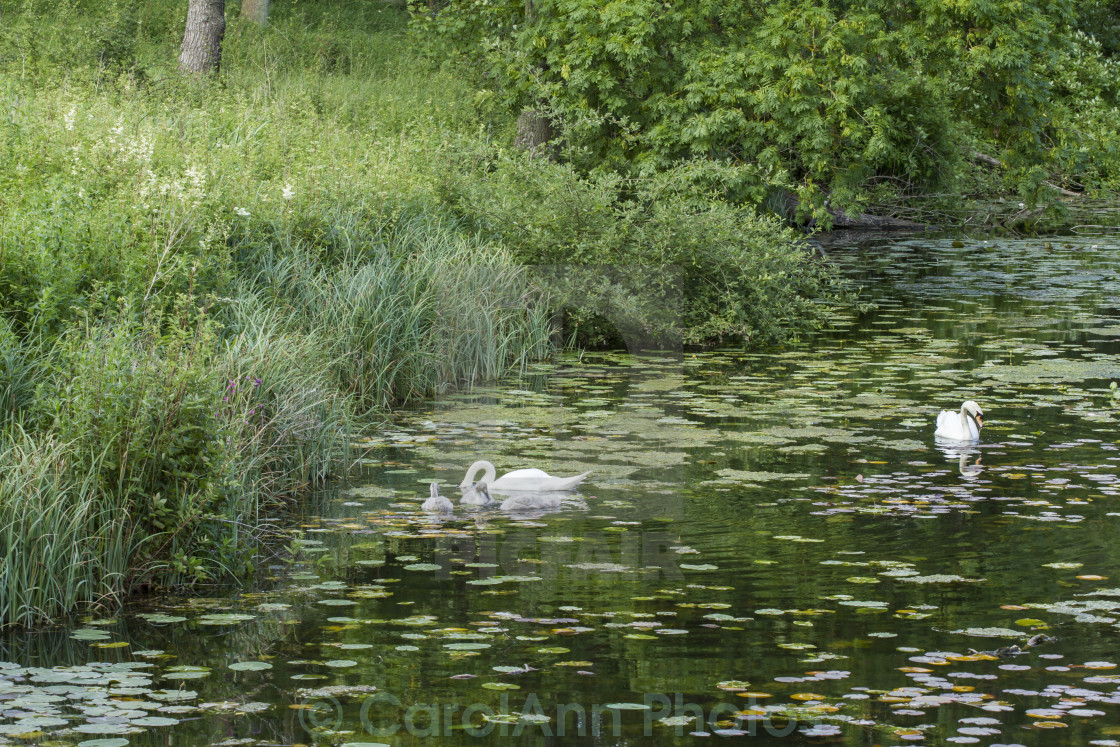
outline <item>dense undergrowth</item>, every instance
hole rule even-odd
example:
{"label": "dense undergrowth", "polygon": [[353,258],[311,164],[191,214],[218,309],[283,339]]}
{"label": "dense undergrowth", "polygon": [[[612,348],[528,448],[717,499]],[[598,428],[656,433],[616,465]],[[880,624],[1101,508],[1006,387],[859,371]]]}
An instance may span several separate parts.
{"label": "dense undergrowth", "polygon": [[1116,0],[1045,0],[1037,2],[906,0],[705,0],[673,4],[650,0],[611,4],[590,0],[441,0],[412,2],[415,26],[427,37],[452,40],[461,56],[479,65],[479,84],[509,107],[534,111],[561,133],[552,145],[580,172],[645,176],[691,164],[698,184],[714,184],[732,202],[767,206],[792,218],[830,224],[838,208],[854,212],[874,208],[938,223],[965,220],[976,201],[1002,199],[1031,208],[1059,205],[1071,193],[1114,197],[1120,188],[1120,63],[1117,46],[1120,15]]}
{"label": "dense undergrowth", "polygon": [[514,121],[456,71],[418,55],[403,10],[380,3],[275,1],[267,30],[230,20],[220,76],[204,81],[185,80],[175,70],[185,2],[27,0],[5,6],[0,48],[0,579],[0,623],[34,624],[90,603],[112,603],[138,585],[172,585],[243,576],[252,565],[253,537],[271,508],[345,470],[351,435],[370,415],[449,387],[492,378],[551,351],[556,311],[571,319],[577,340],[612,338],[653,344],[780,341],[816,328],[839,291],[787,228],[699,193],[672,169],[647,180],[582,176],[570,168],[509,150]]}

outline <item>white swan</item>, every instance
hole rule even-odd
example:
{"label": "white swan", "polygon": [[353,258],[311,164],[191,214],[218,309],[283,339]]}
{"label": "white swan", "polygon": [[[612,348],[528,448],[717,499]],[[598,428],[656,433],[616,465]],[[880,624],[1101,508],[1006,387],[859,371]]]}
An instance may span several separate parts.
{"label": "white swan", "polygon": [[460,487],[465,488],[471,485],[475,474],[480,470],[485,470],[483,480],[489,488],[499,492],[534,491],[565,491],[575,489],[591,472],[587,472],[571,477],[554,477],[539,469],[532,468],[514,470],[497,479],[494,464],[485,460],[478,460],[470,466]]}
{"label": "white swan", "polygon": [[480,481],[472,487],[467,488],[464,492],[460,500],[460,504],[478,506],[489,506],[494,502],[489,492],[486,481]]}
{"label": "white swan", "polygon": [[974,401],[969,400],[964,402],[959,413],[948,410],[942,410],[937,418],[937,425],[934,436],[959,441],[978,441],[983,423],[983,413],[979,405]]}
{"label": "white swan", "polygon": [[451,513],[454,509],[453,503],[447,498],[440,495],[439,492],[438,483],[432,482],[430,485],[430,498],[424,501],[420,508],[424,511],[431,513]]}
{"label": "white swan", "polygon": [[560,508],[562,501],[562,495],[548,495],[536,493],[522,493],[504,500],[499,508],[504,511],[521,511]]}

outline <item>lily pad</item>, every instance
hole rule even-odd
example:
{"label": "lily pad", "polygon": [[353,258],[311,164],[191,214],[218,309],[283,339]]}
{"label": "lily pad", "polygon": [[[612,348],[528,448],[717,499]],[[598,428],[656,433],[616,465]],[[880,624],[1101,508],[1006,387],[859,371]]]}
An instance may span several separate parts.
{"label": "lily pad", "polygon": [[999,627],[982,627],[978,628],[970,628],[951,631],[956,634],[978,637],[995,637],[1018,638],[1024,637],[1023,632]]}
{"label": "lily pad", "polygon": [[262,671],[272,669],[273,665],[267,662],[253,661],[247,661],[243,662],[237,662],[229,665],[229,669],[236,671]]}

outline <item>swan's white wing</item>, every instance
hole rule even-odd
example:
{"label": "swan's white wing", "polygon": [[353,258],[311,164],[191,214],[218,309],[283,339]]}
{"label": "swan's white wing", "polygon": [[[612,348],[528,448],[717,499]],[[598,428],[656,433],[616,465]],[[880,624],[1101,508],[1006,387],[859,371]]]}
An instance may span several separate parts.
{"label": "swan's white wing", "polygon": [[949,410],[942,410],[937,417],[937,426],[935,432],[935,436],[939,436],[947,438],[960,438],[960,433],[959,414]]}
{"label": "swan's white wing", "polygon": [[555,477],[550,475],[542,470],[534,468],[514,470],[500,477],[490,485],[490,489],[507,492],[518,491],[535,491],[568,490],[573,489],[591,473],[589,472],[571,477]]}
{"label": "swan's white wing", "polygon": [[501,477],[498,481],[521,481],[546,480],[555,479],[546,472],[542,470],[534,468],[525,468],[510,471]]}
{"label": "swan's white wing", "polygon": [[578,475],[567,478],[554,478],[560,481],[551,489],[558,490],[570,490],[575,488],[592,473],[589,471]]}
{"label": "swan's white wing", "polygon": [[960,412],[944,410],[937,417],[937,427],[934,436],[959,441],[976,441],[979,437],[978,432],[973,432],[974,427],[970,422],[966,425],[962,424]]}
{"label": "swan's white wing", "polygon": [[559,508],[562,504],[563,498],[559,495],[548,495],[537,493],[521,493],[505,500],[501,505],[501,509],[505,511],[512,511],[554,509]]}

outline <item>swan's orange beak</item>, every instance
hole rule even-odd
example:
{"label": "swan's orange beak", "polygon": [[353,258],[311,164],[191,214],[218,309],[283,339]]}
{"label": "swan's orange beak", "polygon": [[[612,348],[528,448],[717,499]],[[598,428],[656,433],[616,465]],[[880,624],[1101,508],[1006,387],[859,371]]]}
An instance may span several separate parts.
{"label": "swan's orange beak", "polygon": [[978,414],[975,416],[979,427],[983,428],[983,416],[982,414]]}

